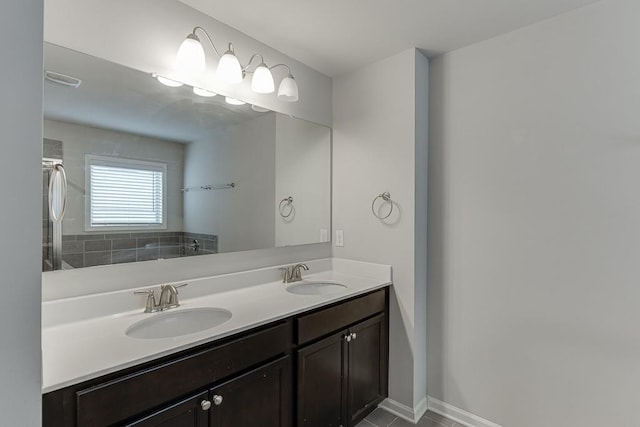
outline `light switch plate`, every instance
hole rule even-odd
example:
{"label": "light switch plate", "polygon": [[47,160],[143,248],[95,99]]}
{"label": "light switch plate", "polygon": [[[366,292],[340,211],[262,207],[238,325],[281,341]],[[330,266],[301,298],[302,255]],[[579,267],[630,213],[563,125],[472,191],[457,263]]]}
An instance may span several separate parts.
{"label": "light switch plate", "polygon": [[320,229],[320,242],[328,242],[329,240],[328,230],[326,229]]}
{"label": "light switch plate", "polygon": [[344,247],[344,231],[342,230],[336,230],[336,242],[335,242],[337,247]]}

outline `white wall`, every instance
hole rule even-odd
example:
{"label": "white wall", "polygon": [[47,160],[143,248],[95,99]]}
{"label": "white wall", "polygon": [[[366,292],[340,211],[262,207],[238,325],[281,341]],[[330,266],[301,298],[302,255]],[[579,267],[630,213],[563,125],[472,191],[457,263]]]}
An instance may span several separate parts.
{"label": "white wall", "polygon": [[[390,324],[390,399],[412,411],[419,410],[419,406],[425,404],[426,382],[424,367],[426,356],[425,340],[426,236],[426,182],[423,178],[427,164],[426,111],[428,68],[427,60],[416,49],[410,49],[399,54],[335,79],[333,95],[334,144],[333,151],[333,229],[344,230],[344,247],[334,247],[334,256],[393,265],[394,294],[392,298]],[[373,197],[388,190],[395,202],[394,213],[385,223],[374,217],[371,211]],[[394,76],[394,85],[388,85],[389,76]]]}
{"label": "white wall", "polygon": [[44,120],[44,137],[63,142],[63,159],[68,182],[67,210],[63,222],[63,235],[85,234],[85,154],[91,154],[121,158],[161,162],[167,164],[167,227],[166,231],[182,231],[182,219],[183,209],[182,205],[183,169],[185,145],[174,142],[116,131],[52,120]]}
{"label": "white wall", "polygon": [[[331,129],[316,124],[278,114],[276,120],[275,162],[276,166],[275,183],[275,246],[297,245],[313,242],[324,242],[329,240],[331,211]],[[294,198],[293,208],[283,205],[280,213],[281,201],[290,196]],[[321,230],[325,231],[327,237],[322,240]],[[290,215],[285,218],[281,215]]]}
{"label": "white wall", "polygon": [[212,140],[197,141],[187,145],[185,167],[185,186],[219,185],[233,182],[238,186],[233,189],[206,191],[191,191],[185,194],[185,231],[196,233],[214,234],[218,236],[218,252],[225,252],[275,247],[274,203],[275,179],[275,146],[276,124],[275,113],[269,113],[224,129]]}
{"label": "white wall", "polygon": [[[149,73],[155,72],[179,77],[185,81],[213,89],[217,92],[229,95],[279,111],[329,126],[331,125],[331,79],[218,21],[175,0],[112,0],[107,2],[100,0],[46,0],[45,21],[45,41],[66,47]],[[208,60],[209,71],[205,78],[190,76],[178,76],[174,69],[175,55],[181,43],[195,26],[202,26],[211,34],[218,49],[226,49],[227,42],[232,42],[240,60],[245,65],[253,53],[258,52],[263,54],[268,64],[286,63],[290,66],[300,89],[300,100],[295,103],[279,102],[274,94],[266,95],[252,94],[248,79],[239,87],[223,87],[211,80],[217,63],[217,58],[203,38]],[[284,69],[279,68],[273,72],[277,84],[284,75]]]}
{"label": "white wall", "polygon": [[636,425],[640,359],[640,221],[640,56],[638,52],[640,3],[635,0],[607,0],[440,57],[432,62],[431,137],[430,141],[428,383],[430,395],[507,427]]}
{"label": "white wall", "polygon": [[[0,410],[3,426],[41,426],[41,395],[40,297],[42,184],[41,175],[42,135],[42,2],[35,0],[8,0],[3,2],[0,18],[0,55],[4,58],[0,81],[0,126],[5,155],[0,174],[2,206],[0,210],[0,233],[3,243],[0,249],[0,266],[3,304],[0,310],[0,335],[2,342],[0,353]],[[16,34],[20,34],[19,43],[7,42],[16,39]]]}

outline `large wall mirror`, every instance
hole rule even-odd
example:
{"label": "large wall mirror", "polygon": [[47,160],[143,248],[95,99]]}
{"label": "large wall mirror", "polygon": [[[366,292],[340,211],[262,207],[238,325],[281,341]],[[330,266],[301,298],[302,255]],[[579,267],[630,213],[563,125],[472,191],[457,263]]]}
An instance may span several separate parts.
{"label": "large wall mirror", "polygon": [[231,105],[221,96],[199,96],[189,87],[169,87],[161,84],[151,75],[52,44],[45,44],[44,138],[43,151],[43,271],[192,256],[323,242],[329,242],[330,212],[331,130],[326,127],[247,104]]}

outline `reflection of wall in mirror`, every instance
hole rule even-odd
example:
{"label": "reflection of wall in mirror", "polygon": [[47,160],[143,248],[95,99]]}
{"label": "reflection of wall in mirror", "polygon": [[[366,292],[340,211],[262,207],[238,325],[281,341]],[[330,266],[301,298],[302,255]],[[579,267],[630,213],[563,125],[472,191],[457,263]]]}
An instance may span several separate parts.
{"label": "reflection of wall in mirror", "polygon": [[186,187],[223,184],[233,182],[237,184],[237,188],[226,190],[200,191],[190,191],[184,195],[184,230],[188,231],[218,235],[218,252],[230,252],[273,247],[275,231],[274,206],[275,192],[275,142],[276,124],[275,113],[269,113],[233,126],[222,128],[216,135],[209,139],[189,143],[186,149],[184,183]]}
{"label": "reflection of wall in mirror", "polygon": [[[328,241],[330,225],[330,153],[331,145],[329,129],[320,125],[278,114],[276,129],[276,201],[275,206],[276,218],[276,246],[286,246]],[[284,219],[280,213],[280,201],[289,196],[293,197],[292,214]],[[283,207],[284,215],[288,215],[290,207]]]}
{"label": "reflection of wall in mirror", "polygon": [[44,120],[44,137],[63,141],[64,164],[69,183],[68,206],[63,223],[63,235],[91,234],[85,231],[85,154],[91,154],[161,162],[167,164],[167,231],[182,231],[182,195],[181,191],[183,180],[184,144],[159,139],[140,136],[122,132],[52,120]]}

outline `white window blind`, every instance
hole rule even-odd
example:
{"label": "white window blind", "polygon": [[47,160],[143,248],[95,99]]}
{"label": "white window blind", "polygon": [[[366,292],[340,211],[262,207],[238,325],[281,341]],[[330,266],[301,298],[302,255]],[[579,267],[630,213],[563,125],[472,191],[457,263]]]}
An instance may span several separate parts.
{"label": "white window blind", "polygon": [[87,159],[88,185],[88,228],[120,227],[153,228],[158,228],[165,225],[165,192],[166,168],[165,164],[113,158],[108,158],[90,155]]}

